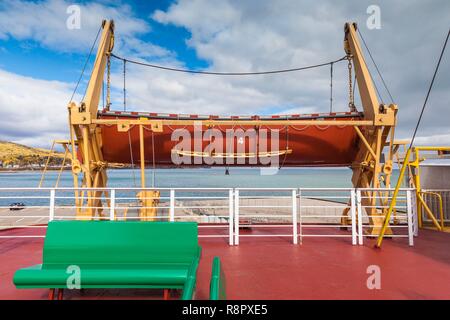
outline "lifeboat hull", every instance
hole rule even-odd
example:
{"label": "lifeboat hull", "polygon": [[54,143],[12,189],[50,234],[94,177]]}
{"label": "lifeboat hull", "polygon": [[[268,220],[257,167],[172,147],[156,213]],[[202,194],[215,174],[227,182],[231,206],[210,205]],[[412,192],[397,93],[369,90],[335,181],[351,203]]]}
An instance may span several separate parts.
{"label": "lifeboat hull", "polygon": [[[277,120],[286,120],[286,116],[282,118],[271,118],[273,123],[269,126],[263,125],[239,125],[239,119],[229,119],[234,121],[228,125],[219,125],[211,127],[202,126],[199,118],[196,125],[175,124],[163,125],[162,132],[152,132],[149,127],[144,126],[144,153],[146,166],[154,166],[160,168],[168,167],[243,166],[278,166],[291,167],[314,166],[330,167],[337,166],[350,166],[355,158],[358,150],[359,139],[353,127],[348,125],[321,126],[311,125],[306,126],[284,125],[277,124]],[[139,126],[133,126],[126,132],[120,132],[116,125],[101,124],[101,130],[103,159],[108,162],[140,165],[140,153]],[[144,116],[148,119],[162,119],[157,115],[137,113],[101,112],[98,119],[136,119]],[[309,115],[308,119],[321,119],[341,121],[360,120],[362,115],[358,113],[344,113],[340,114]],[[294,119],[304,119],[298,116]]]}

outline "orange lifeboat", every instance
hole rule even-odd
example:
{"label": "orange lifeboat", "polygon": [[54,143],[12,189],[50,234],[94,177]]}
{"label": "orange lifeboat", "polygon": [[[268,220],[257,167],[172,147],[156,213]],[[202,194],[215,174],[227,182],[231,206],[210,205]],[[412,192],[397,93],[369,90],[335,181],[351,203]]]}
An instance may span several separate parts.
{"label": "orange lifeboat", "polygon": [[[276,158],[280,166],[292,167],[307,166],[350,166],[357,155],[359,139],[355,131],[348,121],[364,119],[361,112],[340,112],[334,113],[273,116],[232,116],[228,117],[218,116],[210,116],[104,111],[98,113],[98,119],[107,119],[134,120],[144,118],[151,120],[161,120],[163,124],[162,132],[155,132],[144,126],[144,156],[146,165],[153,165],[160,168],[181,166],[188,167],[213,165],[218,166],[263,166],[274,165],[273,161],[267,161],[268,157]],[[117,125],[101,124],[102,150],[104,161],[128,164],[140,162],[140,140],[139,127],[131,125],[128,131],[119,131]],[[297,126],[288,124],[282,120],[322,120],[345,121],[345,124],[328,126],[318,125]],[[221,125],[203,125],[201,120],[218,120]],[[184,158],[180,165],[176,159]],[[184,143],[184,148],[180,148],[180,143]],[[164,124],[164,120],[171,124]],[[265,125],[260,125],[260,120]]]}

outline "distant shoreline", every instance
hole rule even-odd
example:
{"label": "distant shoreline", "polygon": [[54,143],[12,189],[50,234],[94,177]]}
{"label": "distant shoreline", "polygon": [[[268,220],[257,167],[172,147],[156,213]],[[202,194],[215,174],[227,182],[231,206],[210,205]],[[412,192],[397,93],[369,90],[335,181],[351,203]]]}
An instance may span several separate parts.
{"label": "distant shoreline", "polygon": [[[317,169],[322,170],[346,170],[350,168],[344,167],[284,167],[280,170],[296,170],[300,169],[307,170],[313,170]],[[0,173],[6,173],[23,172],[25,171],[30,172],[39,172],[43,171],[43,168],[32,169],[28,167],[22,168],[0,168]],[[194,167],[180,167],[175,166],[171,167],[156,168],[157,170],[166,169],[179,169],[177,170],[184,169],[210,169],[223,170],[226,168],[225,166],[221,167],[210,167],[206,166]],[[229,170],[238,169],[252,169],[252,170],[264,168],[265,167],[228,167]],[[109,168],[109,170],[113,169],[114,170],[125,170],[129,169],[140,170],[140,167],[133,168],[129,166],[124,167]],[[47,171],[58,171],[62,169],[59,167],[46,168]],[[64,167],[62,171],[70,171],[72,167]],[[150,170],[154,168],[146,166],[146,170]]]}
{"label": "distant shoreline", "polygon": [[[26,168],[0,168],[0,173],[7,173],[26,172],[42,172],[43,170],[43,168],[36,169]],[[57,168],[47,168],[47,171],[57,171],[61,170],[61,167]],[[64,171],[71,170],[71,168],[69,167],[64,167],[62,170]]]}

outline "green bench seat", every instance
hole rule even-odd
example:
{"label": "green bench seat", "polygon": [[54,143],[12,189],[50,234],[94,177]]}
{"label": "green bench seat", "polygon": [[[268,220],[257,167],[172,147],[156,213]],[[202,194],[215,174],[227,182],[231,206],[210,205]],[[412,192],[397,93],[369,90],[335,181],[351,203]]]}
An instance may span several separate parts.
{"label": "green bench seat", "polygon": [[68,266],[78,266],[80,271],[80,288],[140,288],[183,289],[182,299],[192,299],[195,288],[197,269],[201,253],[201,249],[198,244],[198,231],[196,223],[188,222],[154,222],[122,221],[51,221],[48,226],[43,252],[43,263],[16,271],[13,281],[17,288],[67,288],[67,279],[72,274]]}
{"label": "green bench seat", "polygon": [[216,256],[213,259],[211,276],[210,285],[210,300],[226,300],[226,290],[225,277],[221,263],[220,258]]}

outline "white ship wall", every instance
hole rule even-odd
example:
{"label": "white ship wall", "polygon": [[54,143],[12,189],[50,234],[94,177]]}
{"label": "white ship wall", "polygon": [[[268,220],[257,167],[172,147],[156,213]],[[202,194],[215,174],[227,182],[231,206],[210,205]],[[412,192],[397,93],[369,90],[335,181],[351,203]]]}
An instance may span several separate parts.
{"label": "white ship wall", "polygon": [[[421,176],[421,185],[422,189],[433,190],[439,189],[442,197],[443,201],[444,216],[446,220],[450,220],[450,164],[422,164],[420,168]],[[437,217],[439,214],[439,205],[436,197],[425,196],[425,199],[430,208]]]}

